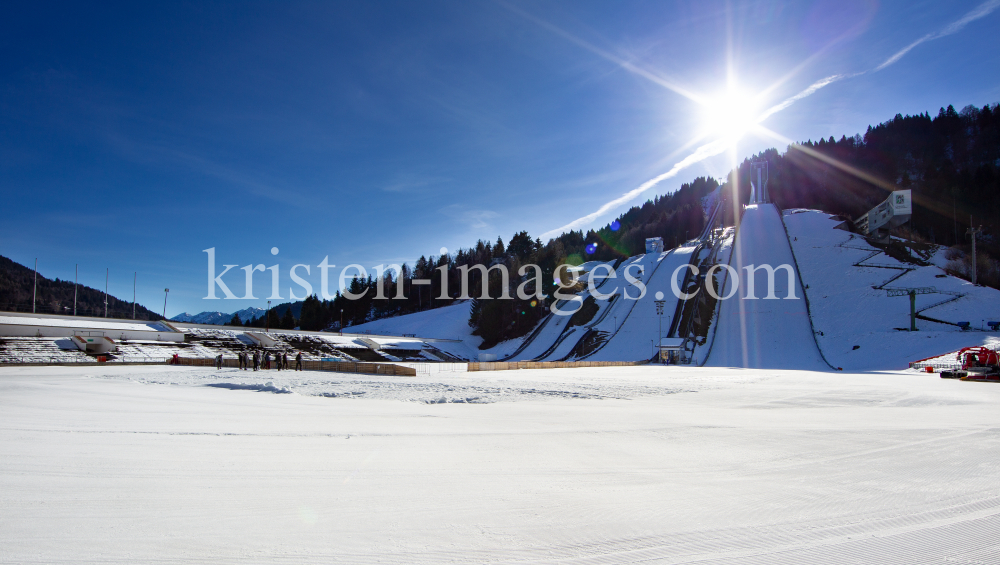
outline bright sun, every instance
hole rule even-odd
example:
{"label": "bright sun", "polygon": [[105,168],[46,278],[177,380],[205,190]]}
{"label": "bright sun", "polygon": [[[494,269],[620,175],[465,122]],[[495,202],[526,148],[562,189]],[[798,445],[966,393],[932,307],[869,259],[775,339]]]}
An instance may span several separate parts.
{"label": "bright sun", "polygon": [[731,88],[710,100],[703,109],[705,126],[711,135],[734,140],[741,138],[756,125],[759,112],[753,96],[744,91],[735,88]]}

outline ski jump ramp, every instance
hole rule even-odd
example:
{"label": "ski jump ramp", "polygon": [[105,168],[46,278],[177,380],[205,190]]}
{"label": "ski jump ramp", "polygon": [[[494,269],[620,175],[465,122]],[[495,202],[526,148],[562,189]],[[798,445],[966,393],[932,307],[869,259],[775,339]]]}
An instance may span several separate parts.
{"label": "ski jump ramp", "polygon": [[[716,322],[718,326],[706,366],[781,369],[830,370],[818,349],[809,316],[805,296],[780,214],[774,204],[750,204],[744,211],[729,264],[740,274],[737,278],[730,272],[720,296],[725,297],[733,293],[731,298],[721,301]],[[769,275],[765,269],[755,270],[753,277],[754,300],[748,297],[748,272],[744,267],[768,265],[774,268],[774,295],[779,299],[764,299],[768,295]],[[789,299],[788,269],[781,269],[780,265],[788,265],[794,275],[794,299]],[[740,285],[735,289],[731,288],[736,280]]]}

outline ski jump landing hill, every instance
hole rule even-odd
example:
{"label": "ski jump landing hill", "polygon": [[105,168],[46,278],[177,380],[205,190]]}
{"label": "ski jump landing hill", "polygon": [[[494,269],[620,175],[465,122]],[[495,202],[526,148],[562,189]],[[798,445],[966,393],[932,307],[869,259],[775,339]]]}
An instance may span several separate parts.
{"label": "ski jump landing hill", "polygon": [[[971,345],[1000,345],[1000,333],[988,331],[987,321],[1000,320],[1000,290],[975,285],[946,273],[945,247],[910,245],[913,255],[899,260],[855,234],[835,228],[843,220],[817,210],[779,210],[770,202],[747,205],[735,236],[709,237],[710,228],[699,238],[671,251],[634,256],[617,264],[616,277],[596,285],[603,295],[624,282],[624,268],[642,265],[647,292],[641,300],[624,300],[620,294],[609,300],[597,300],[598,311],[588,322],[570,327],[570,316],[548,316],[529,334],[485,350],[478,349],[483,339],[472,335],[468,322],[470,303],[462,303],[417,314],[374,321],[353,329],[391,335],[403,332],[424,336],[447,337],[456,341],[434,345],[454,357],[474,360],[483,352],[508,360],[559,361],[563,360],[636,361],[651,359],[661,323],[653,303],[658,290],[665,296],[662,337],[684,337],[672,323],[679,309],[669,281],[678,267],[688,263],[701,266],[704,273],[709,263],[728,265],[739,277],[720,276],[721,296],[734,296],[717,302],[705,341],[691,352],[692,362],[713,367],[824,370],[836,368],[853,371],[904,369],[908,362],[946,354]],[[909,327],[908,299],[890,297],[885,290],[906,287],[933,288],[937,293],[916,296],[917,332],[899,331]],[[747,299],[749,265],[773,267],[775,299],[768,299],[768,271],[760,268],[753,273],[754,299]],[[790,287],[787,269],[780,266],[788,265],[795,275]],[[971,322],[971,328],[964,332],[959,322]],[[575,309],[575,305],[565,302],[556,307]],[[584,267],[591,272],[597,263]]]}
{"label": "ski jump landing hill", "polygon": [[[779,212],[772,203],[750,204],[744,211],[730,258],[730,266],[739,276],[728,275],[720,296],[730,298],[720,301],[716,332],[706,366],[722,367],[777,368],[819,370],[830,370],[817,345],[810,320],[805,295]],[[776,270],[773,275],[774,299],[767,299],[770,272],[763,268],[754,269],[751,281],[747,267],[756,268],[765,264]],[[756,300],[747,292],[752,288]]]}

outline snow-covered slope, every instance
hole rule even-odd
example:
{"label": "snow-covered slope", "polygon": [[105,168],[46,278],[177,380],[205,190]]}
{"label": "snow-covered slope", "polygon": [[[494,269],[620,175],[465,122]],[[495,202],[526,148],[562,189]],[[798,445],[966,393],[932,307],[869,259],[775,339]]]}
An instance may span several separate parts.
{"label": "snow-covered slope", "polygon": [[[472,329],[468,324],[470,313],[471,301],[464,301],[453,305],[395,317],[376,320],[344,329],[349,333],[368,333],[384,335],[414,335],[421,338],[430,338],[458,340],[458,343],[444,342],[435,342],[434,346],[448,353],[464,359],[476,359],[480,352],[478,348],[483,341],[481,337],[472,335]],[[508,342],[497,347],[516,348],[515,342]]]}
{"label": "snow-covered slope", "polygon": [[[840,221],[823,212],[812,210],[786,210],[784,219],[806,290],[819,345],[830,363],[846,370],[876,370],[905,368],[908,362],[938,355],[967,346],[981,344],[999,334],[980,331],[986,321],[1000,319],[1000,291],[991,288],[974,286],[967,281],[947,275],[940,267],[933,265],[923,267],[910,263],[903,263],[882,253],[859,236],[834,228]],[[895,328],[909,328],[909,300],[907,296],[889,297],[884,289],[878,289],[890,278],[901,275],[886,286],[896,288],[931,287],[954,294],[925,294],[916,296],[916,310],[921,314],[948,324],[917,319],[918,332],[900,331]],[[962,331],[952,323],[969,321],[975,330]]]}
{"label": "snow-covered slope", "polygon": [[[622,301],[621,286],[626,283],[625,272],[629,268],[631,275],[646,281],[661,254],[634,256],[623,261],[616,270],[614,278],[605,277],[599,282],[595,280],[594,285],[600,294],[612,294],[612,289],[618,286],[619,296],[597,301],[598,311],[587,325],[567,327],[573,315],[552,315],[542,322],[545,326],[525,337],[530,340],[525,348],[510,359],[520,361],[534,360],[549,361],[562,360],[568,356],[589,328],[601,320]],[[578,280],[589,282],[592,268],[599,263],[591,262],[580,266],[587,272]],[[575,312],[579,306],[578,302],[567,301],[559,306],[560,311]],[[645,275],[639,276],[638,267],[644,268]],[[582,294],[585,299],[590,294],[585,289]],[[638,294],[638,289],[632,289],[631,294]],[[601,275],[607,274],[602,270]]]}
{"label": "snow-covered slope", "polygon": [[[655,353],[653,348],[659,334],[666,338],[678,299],[672,292],[670,279],[679,266],[689,263],[697,246],[683,246],[662,254],[647,255],[646,271],[642,278],[646,287],[646,293],[638,300],[617,300],[612,309],[596,328],[611,335],[606,344],[594,353],[586,356],[586,360],[597,361],[638,360],[650,359]],[[665,303],[663,316],[658,316],[655,303],[659,291]],[[638,295],[637,289],[629,288],[631,295]],[[682,279],[683,275],[679,274],[677,279]]]}
{"label": "snow-covered slope", "polygon": [[[707,366],[718,366],[830,370],[830,365],[856,371],[906,368],[908,362],[983,343],[998,335],[980,331],[987,321],[1000,319],[1000,292],[946,275],[937,265],[923,267],[894,260],[851,233],[833,229],[840,221],[818,211],[787,210],[783,219],[772,205],[748,206],[739,232],[730,250],[728,238],[721,243],[720,257],[740,273],[737,296],[722,302],[705,346],[696,350],[696,363],[708,356]],[[458,342],[434,344],[452,355],[474,360],[482,352],[518,360],[573,360],[579,341],[593,329],[606,340],[595,352],[583,352],[587,360],[649,360],[660,325],[653,302],[657,291],[663,292],[666,302],[662,328],[665,336],[677,303],[670,287],[670,278],[677,267],[689,261],[696,247],[684,246],[663,254],[640,255],[623,261],[616,270],[617,277],[601,284],[602,293],[625,284],[624,267],[641,264],[646,270],[647,295],[640,301],[598,301],[599,310],[588,324],[567,328],[571,316],[549,316],[539,330],[484,351],[477,349],[482,341],[468,326],[469,302],[348,328],[355,332],[453,339]],[[918,320],[919,333],[895,330],[909,326],[907,297],[889,298],[881,287],[889,278],[902,274],[889,287],[934,287],[949,294],[918,295],[917,310],[930,320]],[[787,275],[782,269],[775,273],[776,300],[767,300],[767,273],[758,270],[754,280],[756,300],[746,300],[746,265],[797,266],[794,300],[788,300]],[[974,331],[961,331],[955,324],[960,321],[971,321]],[[728,294],[733,281],[727,281],[722,295]],[[933,259],[943,257],[942,249],[931,253]]]}
{"label": "snow-covered slope", "polygon": [[802,286],[796,278],[794,288],[795,299],[789,299],[788,277],[785,270],[776,271],[774,278],[775,295],[780,299],[767,300],[768,276],[764,270],[756,271],[753,280],[755,299],[747,299],[748,277],[744,267],[749,265],[794,266],[794,260],[779,213],[773,204],[748,205],[743,215],[729,265],[739,272],[739,277],[729,277],[721,296],[727,296],[738,279],[739,286],[732,298],[722,301],[716,323],[720,324],[706,365],[720,367],[783,368],[790,369],[829,370],[818,349],[813,336]]}

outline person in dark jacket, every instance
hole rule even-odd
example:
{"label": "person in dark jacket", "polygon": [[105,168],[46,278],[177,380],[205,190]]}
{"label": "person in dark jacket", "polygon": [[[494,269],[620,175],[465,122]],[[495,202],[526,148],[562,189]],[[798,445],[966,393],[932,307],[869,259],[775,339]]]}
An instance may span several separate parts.
{"label": "person in dark jacket", "polygon": [[299,351],[295,358],[296,362],[296,366],[295,370],[297,371],[301,371],[302,369],[302,353],[300,352]]}
{"label": "person in dark jacket", "polygon": [[289,368],[289,364],[287,354],[287,352],[283,352],[282,355],[282,360],[283,368],[286,370],[290,369]]}
{"label": "person in dark jacket", "polygon": [[253,357],[253,371],[258,371],[259,369],[259,365],[260,361],[259,352],[255,351],[254,350]]}

